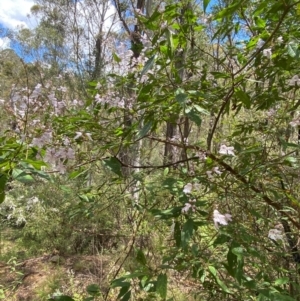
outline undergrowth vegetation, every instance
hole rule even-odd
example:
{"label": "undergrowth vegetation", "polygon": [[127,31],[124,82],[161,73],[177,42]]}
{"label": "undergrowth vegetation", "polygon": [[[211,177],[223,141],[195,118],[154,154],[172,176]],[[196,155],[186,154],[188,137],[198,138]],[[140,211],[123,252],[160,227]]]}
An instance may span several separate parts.
{"label": "undergrowth vegetation", "polygon": [[38,20],[36,28],[21,27],[5,33],[12,40],[12,49],[0,49],[0,300],[91,301],[167,300],[290,301],[300,300],[299,266],[300,262],[299,148],[300,142],[299,88],[300,48],[299,24],[300,2],[295,0],[271,0],[169,1],[83,0],[36,0],[30,14]]}

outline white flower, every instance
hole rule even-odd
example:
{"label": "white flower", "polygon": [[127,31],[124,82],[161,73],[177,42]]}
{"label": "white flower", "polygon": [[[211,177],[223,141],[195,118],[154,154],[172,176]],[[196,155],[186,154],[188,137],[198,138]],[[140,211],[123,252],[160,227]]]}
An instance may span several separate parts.
{"label": "white flower", "polygon": [[272,55],[272,51],[271,48],[267,48],[263,50],[263,56],[265,56],[270,59]]}
{"label": "white flower", "polygon": [[264,40],[260,39],[259,39],[257,43],[256,48],[258,48],[258,49],[262,47],[265,43]]}
{"label": "white flower", "polygon": [[195,212],[196,211],[196,207],[193,203],[197,202],[195,201],[197,200],[190,200],[190,202],[189,203],[185,203],[185,205],[182,209],[181,212],[184,214],[188,213],[188,212],[191,208],[192,212]]}
{"label": "white flower", "polygon": [[214,173],[219,174],[217,175],[221,175],[222,173],[219,169],[219,167],[215,167],[210,171],[206,171],[206,173],[208,177],[208,178],[212,178]]}
{"label": "white flower", "polygon": [[229,147],[231,146],[227,147],[226,145],[222,144],[220,147],[219,153],[222,154],[235,156],[234,151],[234,147]]}
{"label": "white flower", "polygon": [[187,213],[192,206],[190,203],[185,203],[185,205],[182,209],[182,211],[181,209],[182,213]]}
{"label": "white flower", "polygon": [[227,214],[223,215],[217,210],[214,210],[213,215],[213,220],[216,228],[218,228],[218,224],[223,225],[228,225],[228,222],[231,221],[232,221],[232,215],[225,213]]}
{"label": "white flower", "polygon": [[283,37],[281,36],[279,36],[276,40],[278,44],[282,44],[283,42]]}
{"label": "white flower", "polygon": [[81,132],[76,132],[76,137],[75,135],[74,140],[76,140],[81,137],[83,133]]}
{"label": "white flower", "polygon": [[270,229],[268,235],[269,238],[276,241],[277,240],[282,240],[283,238],[282,231],[278,229]]}
{"label": "white flower", "polygon": [[219,175],[223,174],[222,173],[219,169],[219,167],[214,167],[212,170],[213,172]]}
{"label": "white flower", "polygon": [[85,133],[85,134],[91,142],[92,141],[93,141],[91,134],[92,133]]}
{"label": "white flower", "polygon": [[[195,184],[189,183],[187,183],[184,187],[183,192],[186,194],[191,194],[191,193],[193,189],[198,190],[200,189],[200,184],[198,183],[193,183]],[[189,201],[192,202],[194,201]]]}
{"label": "white flower", "polygon": [[270,110],[266,112],[266,114],[269,118],[273,117],[276,113],[276,110],[273,108],[270,109]]}
{"label": "white flower", "polygon": [[300,124],[300,120],[299,119],[296,119],[292,120],[289,124],[293,127],[299,126]]}
{"label": "white flower", "polygon": [[199,152],[197,153],[199,154],[197,154],[199,158],[199,160],[203,161],[207,159],[206,154],[205,152],[201,151]]}
{"label": "white flower", "polygon": [[192,190],[193,186],[191,183],[187,183],[184,187],[183,192],[186,194],[190,194]]}
{"label": "white flower", "polygon": [[300,80],[298,75],[294,75],[289,81],[289,86],[300,86]]}

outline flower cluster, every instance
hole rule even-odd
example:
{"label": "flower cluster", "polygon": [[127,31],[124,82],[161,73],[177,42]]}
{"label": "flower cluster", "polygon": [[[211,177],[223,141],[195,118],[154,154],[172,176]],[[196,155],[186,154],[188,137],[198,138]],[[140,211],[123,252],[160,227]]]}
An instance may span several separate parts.
{"label": "flower cluster", "polygon": [[215,227],[218,228],[220,224],[221,225],[228,225],[228,222],[232,221],[232,215],[231,215],[227,213],[223,215],[218,210],[214,210],[213,215],[213,219]]}
{"label": "flower cluster", "polygon": [[268,233],[268,237],[271,239],[276,241],[277,240],[281,240],[283,239],[283,235],[281,230],[277,229],[270,229]]}
{"label": "flower cluster", "polygon": [[230,155],[235,156],[234,151],[234,147],[230,146],[227,147],[225,144],[222,144],[220,147],[219,153],[222,154],[226,155]]}
{"label": "flower cluster", "polygon": [[288,84],[289,82],[289,86],[299,87],[300,85],[300,79],[298,75],[294,75],[289,81]]}
{"label": "flower cluster", "polygon": [[199,186],[201,186],[197,183],[191,184],[193,183],[187,183],[184,187],[183,191],[186,195],[191,194],[193,189],[198,190],[199,190]]}
{"label": "flower cluster", "polygon": [[219,170],[219,167],[213,167],[213,169],[209,171],[206,171],[206,173],[208,177],[209,178],[213,178],[214,173],[215,174],[220,175],[223,173]]}
{"label": "flower cluster", "polygon": [[294,119],[289,123],[292,127],[300,126],[300,121],[299,117]]}
{"label": "flower cluster", "polygon": [[185,204],[181,211],[183,214],[187,214],[190,210],[193,212],[197,211],[196,210],[196,204],[195,206],[196,201],[194,198],[193,200],[189,200],[189,202],[185,203]]}

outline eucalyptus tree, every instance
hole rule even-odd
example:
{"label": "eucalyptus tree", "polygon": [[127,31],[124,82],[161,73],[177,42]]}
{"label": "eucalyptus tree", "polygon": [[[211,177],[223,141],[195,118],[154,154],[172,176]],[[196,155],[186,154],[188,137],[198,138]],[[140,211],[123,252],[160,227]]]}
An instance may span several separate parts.
{"label": "eucalyptus tree", "polygon": [[40,20],[39,25],[34,30],[34,37],[40,48],[47,63],[60,65],[63,70],[70,69],[75,69],[78,74],[84,78],[95,79],[104,75],[104,71],[110,63],[108,57],[115,48],[115,39],[118,35],[119,26],[115,10],[110,1],[95,0],[77,1],[62,0],[52,1],[38,0],[31,10],[32,14]]}

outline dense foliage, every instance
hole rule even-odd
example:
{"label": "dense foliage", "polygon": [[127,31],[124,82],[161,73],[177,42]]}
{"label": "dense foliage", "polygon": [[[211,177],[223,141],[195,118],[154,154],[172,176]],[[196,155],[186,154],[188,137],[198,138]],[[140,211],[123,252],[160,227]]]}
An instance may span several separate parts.
{"label": "dense foliage", "polygon": [[[13,34],[28,61],[21,60],[12,50],[2,50],[0,58],[1,97],[0,198],[3,229],[14,227],[22,228],[17,241],[31,254],[56,249],[61,255],[89,252],[92,243],[93,251],[118,249],[121,254],[107,289],[91,284],[87,289],[89,296],[85,300],[236,300],[300,300],[299,265],[300,261],[299,230],[299,154],[300,124],[299,105],[300,69],[299,26],[300,2],[295,0],[259,1],[228,0],[195,2],[189,0],[157,2],[149,0],[139,1],[135,7],[125,1],[97,1],[39,0],[31,12],[41,19],[36,30],[21,29]],[[52,296],[52,300],[71,300],[71,296]],[[175,289],[179,282],[187,289],[182,293]],[[95,20],[92,8],[101,20],[100,24]]]}

